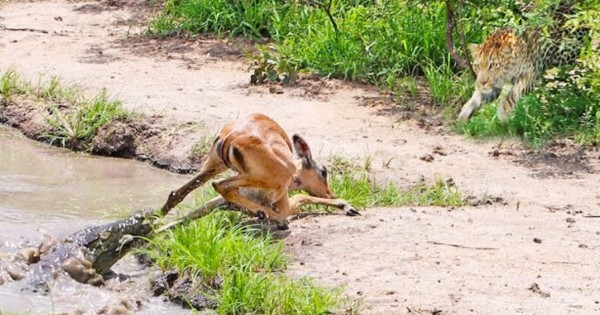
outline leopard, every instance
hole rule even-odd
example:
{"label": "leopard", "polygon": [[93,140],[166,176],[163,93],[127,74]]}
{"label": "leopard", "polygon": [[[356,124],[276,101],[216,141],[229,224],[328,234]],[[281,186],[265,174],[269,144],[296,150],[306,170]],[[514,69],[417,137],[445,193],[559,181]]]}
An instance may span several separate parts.
{"label": "leopard", "polygon": [[[458,117],[459,122],[467,122],[480,107],[501,97],[497,109],[498,120],[502,123],[507,123],[511,112],[521,97],[531,92],[535,87],[547,69],[574,63],[579,57],[589,35],[589,29],[582,27],[575,29],[568,29],[565,25],[568,15],[573,13],[573,6],[562,3],[555,12],[553,18],[553,24],[549,29],[549,36],[543,36],[543,31],[539,28],[529,28],[522,32],[515,29],[507,28],[500,29],[492,33],[480,44],[470,44],[469,49],[473,58],[472,67],[476,75],[475,89],[471,97],[463,106]],[[508,85],[512,85],[507,93],[501,94],[503,88]]]}

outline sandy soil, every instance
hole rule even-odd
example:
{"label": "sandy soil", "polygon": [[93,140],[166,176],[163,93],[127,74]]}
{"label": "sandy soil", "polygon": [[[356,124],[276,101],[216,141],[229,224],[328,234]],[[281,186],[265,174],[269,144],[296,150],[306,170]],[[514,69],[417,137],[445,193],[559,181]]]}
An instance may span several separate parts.
{"label": "sandy soil", "polygon": [[[152,12],[139,2],[113,7],[97,2],[41,1],[8,1],[0,9],[0,23],[9,28],[29,28],[49,33],[0,30],[0,69],[12,67],[33,81],[56,75],[93,93],[104,88],[124,101],[128,108],[148,113],[159,114],[179,123],[200,122],[204,128],[189,131],[189,147],[204,134],[211,134],[228,120],[254,112],[263,112],[275,118],[288,132],[303,134],[323,159],[333,153],[351,157],[372,157],[374,170],[382,180],[390,179],[404,185],[424,177],[452,177],[461,189],[477,197],[485,195],[502,197],[507,203],[474,208],[448,209],[368,209],[360,219],[337,216],[302,219],[291,224],[292,234],[286,241],[298,259],[291,271],[294,275],[312,275],[325,284],[346,285],[348,294],[364,300],[364,314],[425,313],[493,313],[587,314],[600,311],[600,283],[595,278],[600,262],[595,256],[600,245],[599,219],[584,217],[591,214],[600,215],[599,169],[600,157],[598,151],[579,151],[567,141],[559,142],[540,153],[530,153],[516,141],[474,141],[452,133],[444,127],[404,120],[385,104],[367,106],[380,95],[372,88],[335,81],[307,81],[298,87],[284,88],[282,94],[270,93],[268,87],[249,86],[248,65],[233,46],[212,40],[173,40],[161,41],[139,38],[144,29],[143,18]],[[429,163],[420,158],[428,153],[434,158]]]}

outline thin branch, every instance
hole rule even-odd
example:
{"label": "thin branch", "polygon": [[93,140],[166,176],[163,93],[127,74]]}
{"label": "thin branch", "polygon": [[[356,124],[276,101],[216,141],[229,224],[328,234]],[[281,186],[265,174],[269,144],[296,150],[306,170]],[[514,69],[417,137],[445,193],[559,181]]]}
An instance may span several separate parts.
{"label": "thin branch", "polygon": [[308,3],[314,5],[323,9],[331,22],[333,27],[336,34],[336,36],[339,32],[339,30],[337,24],[331,12],[331,8],[333,0],[329,0],[329,1],[326,6],[323,2],[319,1],[311,0],[306,0],[307,2]]}
{"label": "thin branch", "polygon": [[453,35],[454,29],[456,25],[454,16],[454,12],[452,7],[451,0],[445,0],[446,12],[446,29],[445,33],[446,43],[447,49],[451,56],[454,61],[463,69],[469,68],[468,61],[462,56],[458,54],[454,45],[453,39]]}
{"label": "thin branch", "polygon": [[0,30],[11,31],[22,31],[35,32],[47,34],[50,32],[47,30],[38,29],[30,28],[14,28],[6,27],[5,25],[1,24],[0,25]]}
{"label": "thin branch", "polygon": [[428,241],[428,243],[435,245],[451,246],[452,247],[468,249],[483,250],[498,250],[497,248],[485,247],[475,247],[465,246],[457,244],[444,243],[433,241]]}
{"label": "thin branch", "polygon": [[[460,23],[456,23],[456,30],[459,35],[463,51],[464,57],[468,66],[468,68],[470,72],[473,77],[476,77],[476,74],[472,66],[472,61],[470,56],[468,47],[465,34],[463,29],[461,27]],[[463,12],[464,5],[464,0],[458,0],[458,5],[459,17],[464,11]]]}

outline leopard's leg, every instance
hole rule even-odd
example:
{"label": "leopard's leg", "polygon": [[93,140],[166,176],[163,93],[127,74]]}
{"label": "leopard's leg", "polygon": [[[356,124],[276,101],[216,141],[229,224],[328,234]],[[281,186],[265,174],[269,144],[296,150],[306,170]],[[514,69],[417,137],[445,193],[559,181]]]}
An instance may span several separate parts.
{"label": "leopard's leg", "polygon": [[[500,122],[503,123],[507,123],[509,118],[508,116],[507,109],[509,112],[513,105],[509,105],[508,104],[509,108],[507,108],[507,103],[511,104],[510,103],[509,96],[507,95],[501,98],[497,107],[497,116]],[[512,95],[512,90],[513,88],[514,90],[514,86],[512,87],[510,95],[511,93]]]}
{"label": "leopard's leg", "polygon": [[459,122],[467,122],[468,120],[474,112],[480,108],[482,104],[482,95],[478,89],[476,89],[473,94],[471,98],[464,104],[458,117]]}
{"label": "leopard's leg", "polygon": [[519,99],[525,94],[529,92],[532,86],[533,76],[523,75],[525,76],[521,76],[516,80],[508,94],[500,100],[497,110],[497,115],[499,120],[503,123],[508,122],[510,113],[512,112],[516,105]]}

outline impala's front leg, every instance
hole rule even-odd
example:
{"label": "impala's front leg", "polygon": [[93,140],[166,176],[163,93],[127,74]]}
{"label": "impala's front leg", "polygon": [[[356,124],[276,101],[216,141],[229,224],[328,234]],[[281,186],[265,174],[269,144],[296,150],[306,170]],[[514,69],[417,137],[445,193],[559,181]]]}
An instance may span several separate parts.
{"label": "impala's front leg", "polygon": [[294,214],[298,212],[300,207],[309,204],[315,204],[335,207],[345,211],[347,215],[352,216],[356,216],[360,214],[355,208],[346,201],[342,199],[330,199],[315,197],[307,195],[298,194],[291,197],[289,201],[290,207]]}

